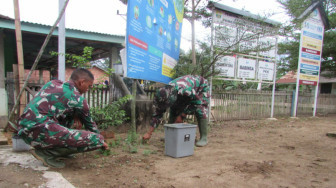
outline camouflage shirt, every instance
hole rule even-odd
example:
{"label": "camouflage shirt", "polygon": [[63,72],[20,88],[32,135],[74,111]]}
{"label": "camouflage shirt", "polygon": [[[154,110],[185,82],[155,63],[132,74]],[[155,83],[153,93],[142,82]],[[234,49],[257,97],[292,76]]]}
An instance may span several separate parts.
{"label": "camouflage shirt", "polygon": [[23,113],[20,117],[18,121],[19,135],[26,134],[37,128],[44,127],[45,123],[49,121],[53,121],[65,127],[70,128],[73,123],[74,117],[76,115],[87,130],[97,133],[99,132],[95,123],[92,119],[89,112],[89,108],[88,104],[86,100],[79,92],[75,87],[73,81],[63,82],[59,80],[52,80],[43,86],[41,89],[28,104],[25,109]]}
{"label": "camouflage shirt", "polygon": [[198,76],[186,75],[173,80],[169,83],[169,85],[173,86],[173,92],[177,92],[178,95],[185,96],[189,97],[191,99],[190,103],[196,105],[208,105],[209,103],[209,99],[210,95],[209,91],[208,82],[207,80],[200,76]]}
{"label": "camouflage shirt", "polygon": [[153,107],[154,112],[152,116],[151,126],[157,127],[161,120],[167,108],[172,108],[179,113],[183,112],[186,114],[190,114],[194,113],[199,118],[207,118],[209,100],[210,96],[208,84],[207,80],[200,76],[187,75],[175,79],[170,82],[169,81],[169,85],[159,89],[156,94],[154,98]]}

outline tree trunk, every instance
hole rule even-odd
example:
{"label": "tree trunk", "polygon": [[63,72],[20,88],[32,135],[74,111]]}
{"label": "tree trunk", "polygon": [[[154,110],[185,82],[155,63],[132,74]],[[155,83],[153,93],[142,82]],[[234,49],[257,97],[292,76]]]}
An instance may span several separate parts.
{"label": "tree trunk", "polygon": [[192,0],[192,17],[191,21],[192,31],[192,64],[195,65],[196,65],[196,60],[195,45],[195,0]]}

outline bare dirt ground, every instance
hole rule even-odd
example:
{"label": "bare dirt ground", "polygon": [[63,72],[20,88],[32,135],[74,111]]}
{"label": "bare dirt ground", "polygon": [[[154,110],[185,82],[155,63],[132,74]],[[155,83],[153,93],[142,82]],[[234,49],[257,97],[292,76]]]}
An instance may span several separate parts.
{"label": "bare dirt ground", "polygon": [[[78,188],[93,187],[231,187],[336,187],[336,139],[325,135],[329,132],[336,132],[336,115],[330,115],[326,117],[301,117],[297,119],[287,118],[280,118],[276,121],[270,120],[251,120],[223,122],[217,125],[211,125],[209,133],[209,144],[203,148],[196,147],[192,156],[180,158],[174,158],[164,155],[164,133],[162,128],[156,131],[148,144],[138,146],[137,154],[128,152],[124,141],[126,134],[117,134],[117,139],[120,135],[120,143],[111,147],[111,155],[105,156],[97,151],[81,154],[77,154],[75,159],[66,160],[67,167],[63,169],[48,169],[60,173],[73,185]],[[45,181],[39,172],[29,169],[19,169],[20,167],[14,164],[1,167],[0,176],[0,187],[37,187]]]}

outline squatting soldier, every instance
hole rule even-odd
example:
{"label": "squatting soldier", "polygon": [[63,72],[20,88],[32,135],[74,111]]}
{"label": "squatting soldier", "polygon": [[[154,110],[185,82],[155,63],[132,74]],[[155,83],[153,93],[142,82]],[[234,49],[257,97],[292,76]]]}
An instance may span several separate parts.
{"label": "squatting soldier", "polygon": [[[23,113],[18,120],[18,135],[28,144],[35,148],[31,152],[37,159],[42,161],[44,165],[58,168],[62,168],[66,165],[58,159],[61,157],[70,157],[71,154],[95,150],[100,148],[105,149],[109,149],[104,140],[103,136],[99,134],[97,126],[90,116],[88,103],[82,95],[93,85],[94,77],[91,72],[85,69],[76,69],[72,74],[69,81],[65,82],[58,80],[53,80],[44,85],[40,91],[33,98],[26,107]],[[74,122],[76,116],[84,126],[86,130],[76,130],[71,128]]]}
{"label": "squatting soldier", "polygon": [[143,137],[144,140],[149,140],[154,130],[160,123],[162,119],[163,115],[166,111],[166,109],[170,107],[170,114],[169,118],[168,123],[181,123],[187,114],[195,114],[196,118],[197,118],[200,135],[200,139],[196,144],[196,146],[205,146],[207,142],[208,107],[210,94],[207,80],[200,76],[186,75],[173,80],[166,86],[161,88],[156,92],[153,104],[153,113],[151,122],[151,126],[149,130]]}

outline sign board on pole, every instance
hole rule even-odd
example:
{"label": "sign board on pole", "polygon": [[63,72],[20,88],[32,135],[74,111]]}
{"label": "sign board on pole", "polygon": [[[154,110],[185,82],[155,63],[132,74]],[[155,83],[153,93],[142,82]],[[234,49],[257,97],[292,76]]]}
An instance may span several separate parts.
{"label": "sign board on pole", "polygon": [[236,57],[234,56],[225,56],[219,60],[216,64],[216,66],[220,71],[220,76],[230,77],[234,77],[235,75],[235,65]]}
{"label": "sign board on pole", "polygon": [[322,51],[322,47],[324,30],[324,26],[318,9],[315,9],[307,19],[303,23],[301,33],[300,49],[300,53],[298,69],[298,73],[299,84],[312,85],[316,86],[318,83],[320,70],[320,66]]}
{"label": "sign board on pole", "polygon": [[274,63],[263,61],[259,61],[258,74],[258,80],[265,80],[272,81],[274,76],[273,73],[274,75]]}
{"label": "sign board on pole", "polygon": [[295,118],[297,109],[299,92],[299,84],[309,85],[315,85],[315,95],[313,116],[315,116],[317,103],[318,86],[320,70],[321,59],[323,38],[324,34],[324,26],[319,9],[315,8],[306,19],[302,23],[300,44],[299,59],[298,65],[296,89],[294,107],[293,115]]}
{"label": "sign board on pole", "polygon": [[255,79],[256,61],[257,60],[252,59],[240,58],[238,58],[238,78]]}
{"label": "sign board on pole", "polygon": [[[280,24],[268,19],[264,19],[259,16],[221,4],[212,1],[208,4],[214,8],[212,19],[211,36],[212,46],[214,42],[216,48],[221,48],[228,52],[232,52],[234,58],[223,57],[216,66],[221,72],[220,76],[219,79],[239,81],[240,80],[244,82],[249,81],[254,82],[258,81],[260,87],[262,82],[265,83],[273,83],[272,98],[271,117],[273,117],[275,85],[277,47],[278,39],[277,35]],[[221,77],[230,77],[228,78],[220,78]],[[232,62],[236,62],[233,65]]]}
{"label": "sign board on pole", "polygon": [[172,1],[166,0],[129,0],[128,3],[126,41],[126,65],[127,69],[124,72],[125,76],[132,78],[148,80],[167,83],[171,80],[173,75],[171,71],[178,62],[181,38],[181,33],[184,9],[184,0],[176,0]]}

